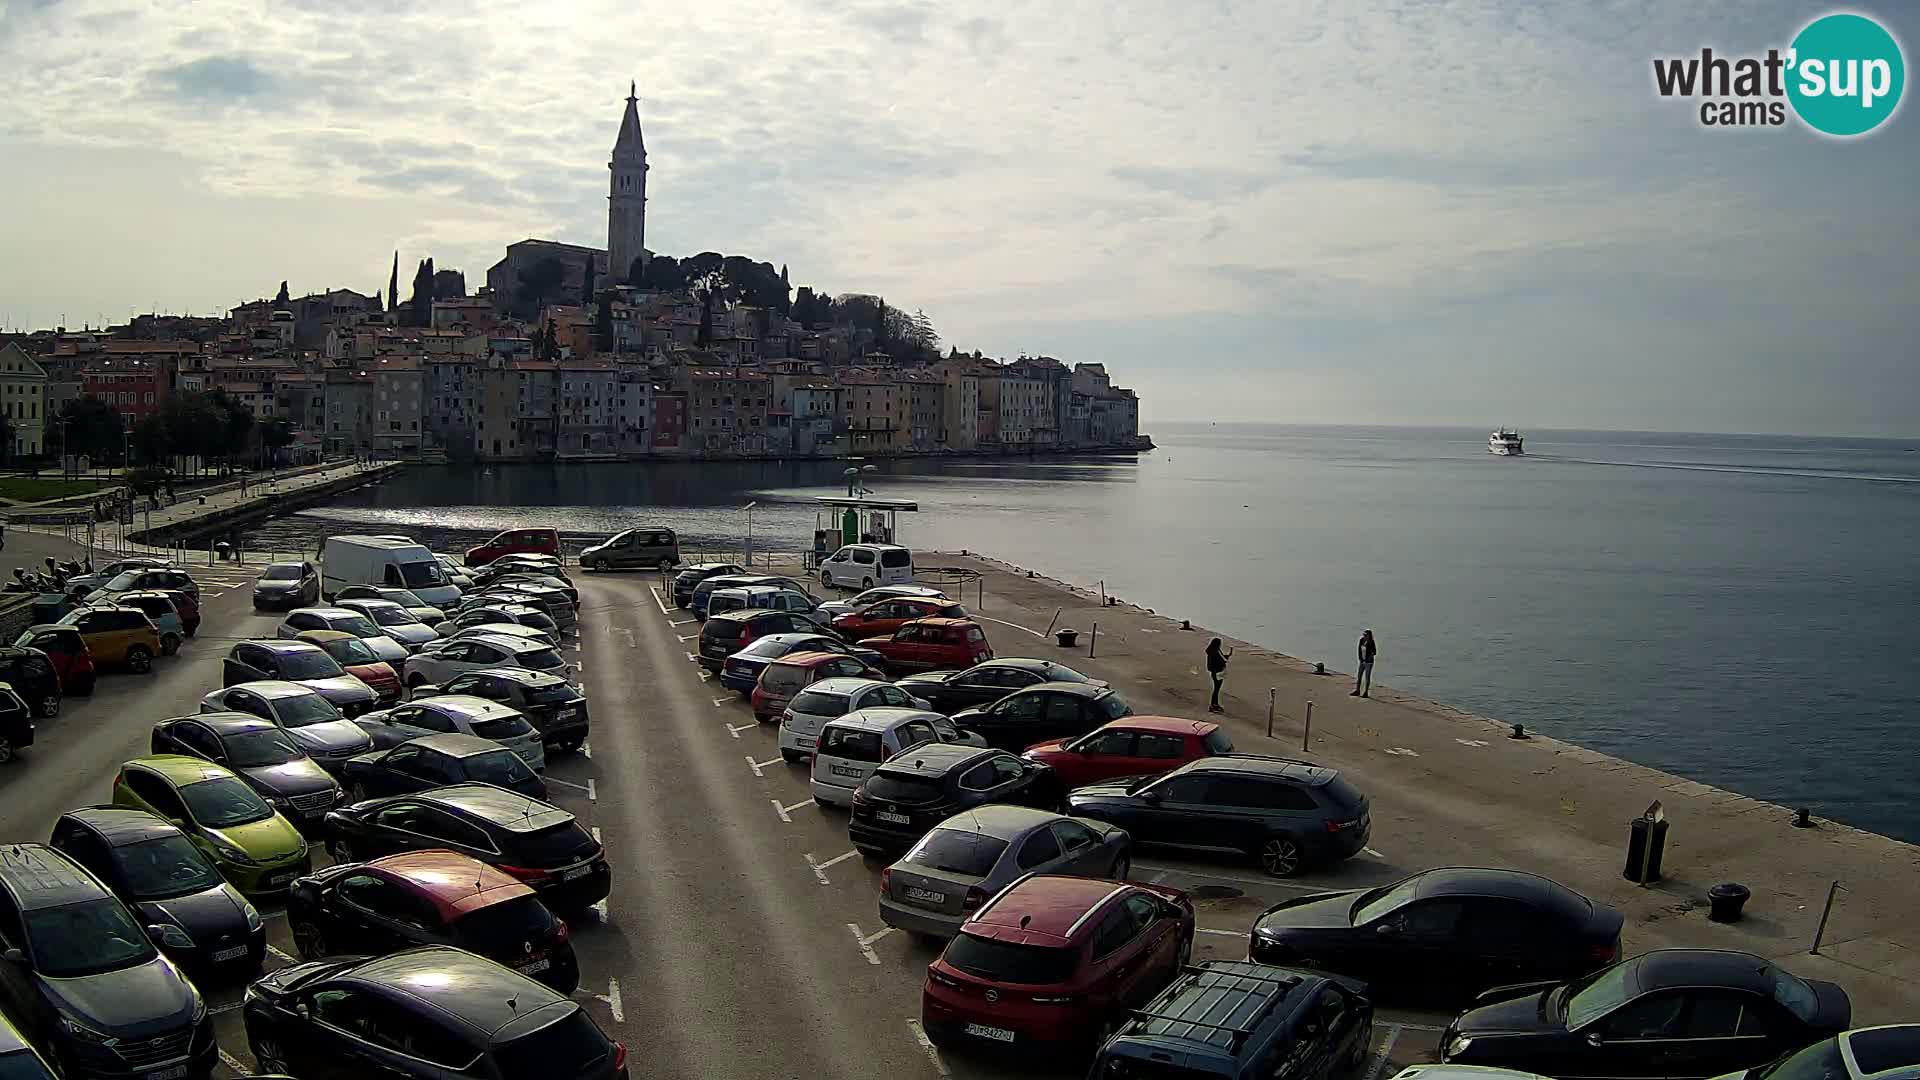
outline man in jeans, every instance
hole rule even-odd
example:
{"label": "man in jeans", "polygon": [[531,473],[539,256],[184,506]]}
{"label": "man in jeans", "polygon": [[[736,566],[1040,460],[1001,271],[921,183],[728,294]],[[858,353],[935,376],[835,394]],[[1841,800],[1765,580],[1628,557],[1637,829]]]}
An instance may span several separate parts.
{"label": "man in jeans", "polygon": [[1371,629],[1363,629],[1357,647],[1359,664],[1355,687],[1350,696],[1368,697],[1371,683],[1371,675],[1377,651],[1377,647]]}

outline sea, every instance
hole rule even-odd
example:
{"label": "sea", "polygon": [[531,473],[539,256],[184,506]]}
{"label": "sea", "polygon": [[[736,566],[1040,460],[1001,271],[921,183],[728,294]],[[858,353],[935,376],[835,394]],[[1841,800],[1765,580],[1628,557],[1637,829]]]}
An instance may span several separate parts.
{"label": "sea", "polygon": [[[1467,429],[1161,424],[1153,452],[1110,456],[853,462],[875,495],[918,501],[918,513],[899,515],[898,539],[916,548],[978,551],[1342,671],[1352,670],[1357,634],[1371,627],[1379,644],[1380,682],[1694,779],[1911,841],[1920,841],[1920,806],[1912,780],[1920,729],[1920,441],[1636,432],[1528,431],[1524,457],[1488,455],[1485,431]],[[247,537],[250,550],[314,550],[321,535],[346,531],[407,532],[448,551],[518,524],[554,525],[570,537],[599,537],[633,525],[669,524],[687,551],[737,557],[751,529],[755,550],[804,551],[824,518],[813,499],[846,492],[848,461],[421,466],[385,483],[262,525]]]}

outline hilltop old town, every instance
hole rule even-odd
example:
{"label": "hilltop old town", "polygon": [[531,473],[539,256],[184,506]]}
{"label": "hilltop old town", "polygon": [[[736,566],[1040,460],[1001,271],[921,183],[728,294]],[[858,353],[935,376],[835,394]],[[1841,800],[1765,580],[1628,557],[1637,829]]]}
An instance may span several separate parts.
{"label": "hilltop old town", "polygon": [[0,334],[0,447],[11,464],[77,455],[156,457],[171,450],[158,415],[196,393],[254,417],[253,453],[291,462],[341,454],[485,461],[1027,453],[1143,446],[1135,392],[1113,384],[1103,365],[1024,356],[1008,362],[940,348],[930,321],[870,295],[791,290],[786,268],[713,252],[678,260],[645,248],[647,161],[636,99],[630,91],[611,158],[607,244],[604,250],[534,238],[512,243],[471,295],[462,273],[421,261],[403,300],[397,252],[383,296],[342,289],[242,303],[223,318],[146,314],[109,328]]}

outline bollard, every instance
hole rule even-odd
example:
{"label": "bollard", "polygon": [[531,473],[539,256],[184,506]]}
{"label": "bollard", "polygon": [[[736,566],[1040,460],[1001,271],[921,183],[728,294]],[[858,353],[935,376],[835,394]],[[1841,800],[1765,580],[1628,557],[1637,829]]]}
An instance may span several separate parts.
{"label": "bollard", "polygon": [[1831,882],[1828,894],[1812,945],[1809,950],[1810,954],[1818,955],[1820,948],[1837,893],[1841,888],[1839,880],[1835,879]]}
{"label": "bollard", "polygon": [[1184,631],[1189,631],[1192,630],[1189,619],[1182,619],[1180,628]]}
{"label": "bollard", "polygon": [[1095,654],[1095,648],[1097,641],[1098,626],[1097,621],[1092,624],[1090,635],[1089,651],[1088,657],[1093,658]]}
{"label": "bollard", "polygon": [[1301,748],[1303,754],[1308,751],[1314,705],[1313,700],[1307,700],[1305,708],[1305,716]]}
{"label": "bollard", "polygon": [[977,580],[976,611],[984,611],[984,575],[981,575]]}
{"label": "bollard", "polygon": [[1275,718],[1277,689],[1269,687],[1269,705],[1266,735],[1270,740],[1273,736],[1274,722]]}
{"label": "bollard", "polygon": [[1063,609],[1057,608],[1055,614],[1050,620],[1046,632],[1041,636],[1046,636],[1051,634]]}

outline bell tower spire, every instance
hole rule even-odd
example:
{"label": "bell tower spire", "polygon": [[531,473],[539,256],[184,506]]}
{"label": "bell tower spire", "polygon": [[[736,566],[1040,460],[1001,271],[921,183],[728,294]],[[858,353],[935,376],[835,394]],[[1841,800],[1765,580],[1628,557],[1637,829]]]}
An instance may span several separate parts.
{"label": "bell tower spire", "polygon": [[644,244],[647,170],[646,152],[637,106],[637,81],[630,82],[630,90],[609,164],[610,180],[608,236],[609,276],[615,282],[629,282],[636,261],[643,260],[646,253]]}

